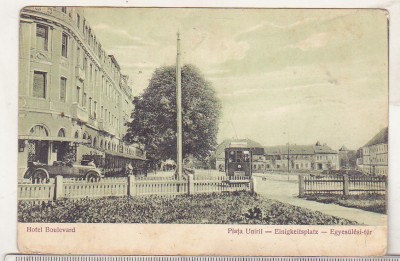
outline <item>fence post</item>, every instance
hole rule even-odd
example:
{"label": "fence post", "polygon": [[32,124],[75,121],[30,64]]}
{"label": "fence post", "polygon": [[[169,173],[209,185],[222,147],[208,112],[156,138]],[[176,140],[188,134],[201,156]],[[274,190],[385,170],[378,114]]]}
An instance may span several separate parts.
{"label": "fence post", "polygon": [[188,193],[189,195],[194,194],[194,175],[192,174],[188,174]]}
{"label": "fence post", "polygon": [[305,187],[304,176],[303,174],[299,174],[299,197],[304,197],[305,193]]}
{"label": "fence post", "polygon": [[343,195],[347,196],[348,194],[349,196],[349,176],[345,174],[343,177]]}
{"label": "fence post", "polygon": [[255,194],[256,192],[257,185],[257,181],[255,177],[253,175],[250,180],[250,189],[252,194]]}
{"label": "fence post", "polygon": [[57,200],[61,198],[62,198],[63,194],[63,176],[59,175],[58,174],[55,178],[55,192],[54,199]]}
{"label": "fence post", "polygon": [[130,197],[136,196],[136,191],[135,176],[133,175],[129,175],[128,178],[128,196],[132,196]]}

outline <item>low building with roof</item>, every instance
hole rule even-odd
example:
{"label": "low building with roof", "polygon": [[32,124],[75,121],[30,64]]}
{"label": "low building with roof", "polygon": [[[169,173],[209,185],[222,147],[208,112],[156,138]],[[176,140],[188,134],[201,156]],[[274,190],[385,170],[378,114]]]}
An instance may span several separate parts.
{"label": "low building with roof", "polygon": [[334,170],[339,169],[339,159],[337,151],[334,150],[325,144],[321,145],[318,141],[315,145],[300,145],[292,144],[270,147],[265,147],[266,167],[266,171],[313,171]]}
{"label": "low building with roof", "polygon": [[360,149],[359,157],[357,160],[357,169],[361,171],[366,174],[376,175],[387,175],[388,171],[388,127],[386,127],[377,134],[368,142]]}

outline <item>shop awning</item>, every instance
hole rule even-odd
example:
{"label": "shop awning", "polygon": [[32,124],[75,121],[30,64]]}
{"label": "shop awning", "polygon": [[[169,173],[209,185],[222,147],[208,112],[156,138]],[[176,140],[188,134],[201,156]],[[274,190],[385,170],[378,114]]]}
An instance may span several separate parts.
{"label": "shop awning", "polygon": [[42,136],[36,136],[24,135],[20,135],[19,134],[18,139],[23,140],[33,140],[50,141],[69,142],[73,142],[83,144],[91,143],[91,141],[87,139],[80,139],[69,137],[60,137]]}

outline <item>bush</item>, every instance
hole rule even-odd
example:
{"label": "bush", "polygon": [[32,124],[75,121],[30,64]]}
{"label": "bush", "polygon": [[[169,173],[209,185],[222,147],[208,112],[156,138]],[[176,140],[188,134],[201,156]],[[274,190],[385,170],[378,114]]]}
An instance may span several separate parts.
{"label": "bush", "polygon": [[314,195],[306,195],[305,197],[307,200],[311,200],[327,204],[335,204],[347,207],[355,208],[363,210],[377,213],[386,214],[386,202],[385,195],[372,194],[352,195],[346,196],[342,195],[328,194],[316,194]]}
{"label": "bush", "polygon": [[155,196],[141,197],[111,197],[96,199],[82,199],[77,201],[63,200],[35,205],[28,202],[19,202],[18,217],[19,222],[66,223],[167,223],[190,224],[254,224],[277,225],[316,225],[357,224],[347,220],[326,215],[321,213],[281,203],[244,192],[233,192],[235,193],[204,194],[173,197],[159,197]]}

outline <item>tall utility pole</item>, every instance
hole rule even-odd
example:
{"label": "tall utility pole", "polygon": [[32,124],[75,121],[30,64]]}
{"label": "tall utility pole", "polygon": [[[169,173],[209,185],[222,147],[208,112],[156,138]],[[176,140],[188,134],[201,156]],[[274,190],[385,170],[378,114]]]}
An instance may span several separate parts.
{"label": "tall utility pole", "polygon": [[183,162],[182,155],[182,103],[181,76],[181,67],[180,60],[181,56],[180,43],[180,35],[178,30],[177,37],[177,47],[176,70],[176,91],[177,97],[176,95],[177,113],[177,168],[178,172],[177,173],[178,177],[181,177],[183,172],[183,165],[182,167]]}

